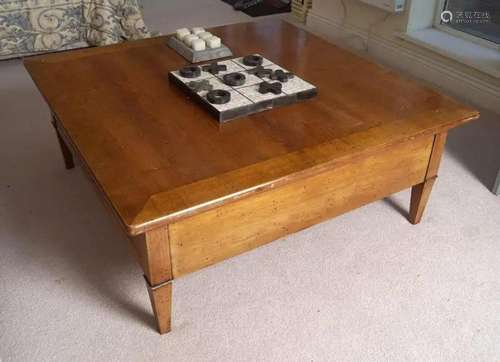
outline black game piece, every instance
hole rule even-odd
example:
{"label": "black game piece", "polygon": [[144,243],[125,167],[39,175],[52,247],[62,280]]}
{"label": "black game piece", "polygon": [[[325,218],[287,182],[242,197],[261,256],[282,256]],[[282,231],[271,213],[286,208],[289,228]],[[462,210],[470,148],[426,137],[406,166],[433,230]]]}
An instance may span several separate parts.
{"label": "black game piece", "polygon": [[245,65],[254,67],[261,66],[263,62],[263,58],[261,56],[255,55],[250,55],[243,57],[243,64]]}
{"label": "black game piece", "polygon": [[[192,64],[182,71],[185,75],[195,77],[197,72],[201,72],[200,76],[191,79],[180,75],[179,70],[171,71],[168,76],[170,81],[178,86],[189,95],[190,100],[196,101],[218,120],[219,124],[238,118],[307,100],[312,98],[318,94],[317,87],[303,80],[297,75],[293,75],[280,66],[269,63],[267,59],[255,54],[245,58],[256,60],[255,66],[247,66],[243,64],[243,55],[230,61],[240,64],[240,70],[233,70],[231,63],[213,61],[203,64]],[[228,66],[225,72],[218,66],[224,64]],[[257,64],[261,59],[263,64]],[[270,80],[271,76],[275,80]]]}
{"label": "black game piece", "polygon": [[240,86],[244,84],[246,80],[246,78],[244,74],[238,72],[234,72],[234,73],[225,74],[223,77],[223,81],[226,85],[233,86]]}
{"label": "black game piece", "polygon": [[281,82],[286,82],[290,79],[294,77],[293,73],[285,72],[282,70],[277,70],[273,72],[272,73],[269,77],[272,80],[277,80]]}
{"label": "black game piece", "polygon": [[270,75],[274,72],[270,69],[267,69],[260,65],[247,71],[250,74],[256,75],[257,77],[262,78],[268,76],[266,77],[272,76]]}
{"label": "black game piece", "polygon": [[188,66],[183,68],[179,71],[181,76],[185,78],[196,78],[200,76],[201,74],[201,68],[198,66]]}
{"label": "black game piece", "polygon": [[216,75],[221,71],[226,71],[228,66],[219,64],[216,62],[209,64],[202,67],[203,71],[209,72],[210,73],[214,75]]}
{"label": "black game piece", "polygon": [[206,80],[196,81],[192,81],[188,83],[187,82],[187,86],[195,92],[197,93],[203,91],[209,91],[213,90],[213,85],[211,85],[209,81],[205,79]]}
{"label": "black game piece", "polygon": [[231,99],[231,93],[225,90],[216,89],[218,90],[212,90],[207,93],[207,99],[210,103],[215,104],[224,104],[228,103]]}
{"label": "black game piece", "polygon": [[282,84],[278,82],[273,83],[265,82],[265,81],[261,83],[260,82],[258,91],[262,94],[272,93],[276,95],[277,95],[281,94],[282,88]]}

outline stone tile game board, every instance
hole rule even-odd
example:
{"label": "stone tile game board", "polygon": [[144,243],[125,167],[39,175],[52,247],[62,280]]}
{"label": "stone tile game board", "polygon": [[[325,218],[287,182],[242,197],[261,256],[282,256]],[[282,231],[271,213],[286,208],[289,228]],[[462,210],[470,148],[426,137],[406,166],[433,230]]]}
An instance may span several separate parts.
{"label": "stone tile game board", "polygon": [[309,99],[315,96],[318,91],[316,87],[285,69],[258,54],[200,65],[192,65],[169,73],[169,79],[193,97],[222,123],[240,117],[285,105]]}

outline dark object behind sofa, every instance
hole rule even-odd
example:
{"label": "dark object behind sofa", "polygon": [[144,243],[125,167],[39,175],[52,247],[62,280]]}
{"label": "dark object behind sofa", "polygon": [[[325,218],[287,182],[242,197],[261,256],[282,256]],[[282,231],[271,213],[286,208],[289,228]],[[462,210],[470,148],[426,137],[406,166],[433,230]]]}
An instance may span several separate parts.
{"label": "dark object behind sofa", "polygon": [[[249,8],[243,11],[246,14],[252,17],[266,16],[275,14],[291,12],[291,3],[285,3],[280,0],[264,0],[264,2]],[[230,5],[234,5],[238,0],[221,0]]]}

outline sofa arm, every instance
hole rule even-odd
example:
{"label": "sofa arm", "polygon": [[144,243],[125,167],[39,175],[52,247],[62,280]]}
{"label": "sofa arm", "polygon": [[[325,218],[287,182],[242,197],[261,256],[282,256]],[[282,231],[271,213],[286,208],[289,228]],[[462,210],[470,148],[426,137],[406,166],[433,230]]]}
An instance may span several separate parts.
{"label": "sofa arm", "polygon": [[81,27],[82,9],[81,0],[40,0],[36,2],[20,0],[0,1],[0,58],[6,58],[23,56],[57,50],[63,50],[86,46]]}
{"label": "sofa arm", "polygon": [[86,39],[89,45],[96,46],[100,46],[118,43],[127,40],[135,40],[150,37],[150,34],[144,22],[143,17],[142,10],[138,0],[86,0],[84,3],[84,15],[87,25],[87,30]]}
{"label": "sofa arm", "polygon": [[143,21],[142,10],[138,0],[38,0],[33,2],[24,0],[10,0],[6,2],[0,0],[0,59],[25,56],[40,53],[64,50],[88,46],[97,46],[113,44],[127,40],[132,40],[151,37]]}

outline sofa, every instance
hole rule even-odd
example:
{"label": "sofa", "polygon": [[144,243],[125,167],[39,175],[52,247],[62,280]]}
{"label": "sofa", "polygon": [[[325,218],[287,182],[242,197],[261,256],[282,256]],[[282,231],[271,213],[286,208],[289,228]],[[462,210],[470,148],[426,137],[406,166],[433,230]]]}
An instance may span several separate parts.
{"label": "sofa", "polygon": [[89,46],[99,46],[112,44],[124,41],[145,38],[150,36],[143,19],[142,10],[137,0],[0,0],[0,59],[24,56],[53,51],[57,51]]}

